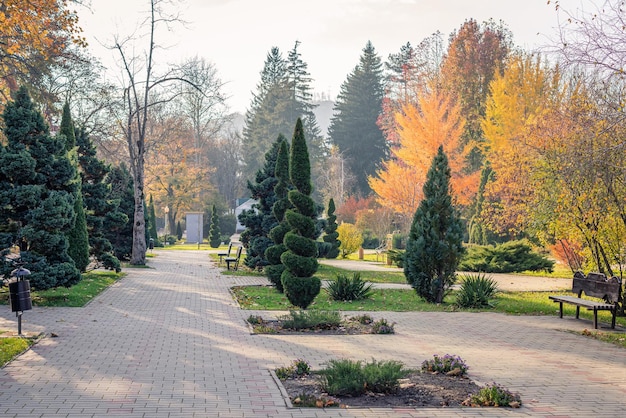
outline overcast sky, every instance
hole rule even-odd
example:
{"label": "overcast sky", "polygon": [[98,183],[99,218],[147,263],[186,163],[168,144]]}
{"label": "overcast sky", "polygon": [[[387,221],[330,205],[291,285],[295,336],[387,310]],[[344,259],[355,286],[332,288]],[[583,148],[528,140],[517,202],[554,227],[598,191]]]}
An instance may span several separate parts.
{"label": "overcast sky", "polygon": [[[439,29],[447,39],[450,32],[457,29],[469,18],[482,22],[491,18],[504,21],[512,32],[517,45],[530,49],[547,43],[547,38],[553,36],[558,20],[553,4],[547,4],[547,0],[185,0],[177,3],[182,18],[188,22],[186,27],[178,26],[171,32],[164,31],[157,34],[157,43],[169,46],[168,51],[159,51],[158,60],[176,63],[197,55],[214,64],[222,81],[226,82],[225,92],[230,96],[229,105],[233,111],[243,112],[248,108],[267,54],[272,46],[278,46],[285,58],[297,39],[301,44],[298,49],[314,81],[313,86],[316,93],[324,93],[334,98],[338,92],[341,84],[357,64],[366,42],[370,39],[383,61],[407,42],[415,45]],[[146,15],[141,13],[149,9],[149,0],[93,0],[91,10],[80,10],[80,24],[90,45],[90,50],[108,66],[114,66],[112,53],[101,47],[102,43],[110,43],[116,33],[122,36],[130,34]],[[591,0],[561,0],[572,5],[589,4]]]}

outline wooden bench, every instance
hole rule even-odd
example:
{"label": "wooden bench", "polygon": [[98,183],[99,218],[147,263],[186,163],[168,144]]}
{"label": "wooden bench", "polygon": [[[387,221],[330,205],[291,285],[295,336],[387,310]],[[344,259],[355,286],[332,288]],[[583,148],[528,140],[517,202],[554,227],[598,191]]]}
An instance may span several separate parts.
{"label": "wooden bench", "polygon": [[218,252],[217,254],[219,258],[219,264],[217,265],[221,265],[224,257],[230,257],[230,255],[232,248],[232,242],[230,242],[228,248],[227,252]]}
{"label": "wooden bench", "polygon": [[[621,281],[616,277],[607,279],[605,275],[601,273],[589,273],[586,278],[582,272],[576,272],[573,279],[572,292],[577,294],[577,297],[571,296],[560,296],[562,295],[549,296],[550,299],[559,304],[559,316],[563,319],[563,303],[571,304],[576,306],[576,318],[579,318],[580,307],[584,307],[588,310],[593,310],[594,320],[594,329],[598,328],[597,312],[603,310],[610,311],[612,315],[611,328],[615,329],[616,316],[619,306],[620,299]],[[583,293],[588,296],[604,299],[604,303],[581,298]]]}
{"label": "wooden bench", "polygon": [[242,251],[243,246],[239,246],[237,249],[235,257],[225,257],[224,260],[226,264],[227,268],[227,270],[231,270],[231,265],[233,266],[233,270],[237,270]]}

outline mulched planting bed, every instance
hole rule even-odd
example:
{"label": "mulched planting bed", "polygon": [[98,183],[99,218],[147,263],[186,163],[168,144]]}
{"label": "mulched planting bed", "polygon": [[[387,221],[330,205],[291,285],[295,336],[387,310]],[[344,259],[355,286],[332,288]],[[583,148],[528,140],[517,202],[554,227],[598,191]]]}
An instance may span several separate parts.
{"label": "mulched planting bed", "polygon": [[458,377],[441,374],[424,373],[417,371],[400,380],[400,386],[396,392],[392,394],[366,392],[364,395],[353,397],[334,397],[323,393],[319,380],[319,376],[312,374],[303,377],[291,378],[279,381],[285,390],[293,407],[332,407],[353,408],[364,407],[368,408],[377,407],[393,408],[408,407],[459,407],[465,404],[469,406],[468,401],[471,394],[479,393],[480,387],[466,377]]}

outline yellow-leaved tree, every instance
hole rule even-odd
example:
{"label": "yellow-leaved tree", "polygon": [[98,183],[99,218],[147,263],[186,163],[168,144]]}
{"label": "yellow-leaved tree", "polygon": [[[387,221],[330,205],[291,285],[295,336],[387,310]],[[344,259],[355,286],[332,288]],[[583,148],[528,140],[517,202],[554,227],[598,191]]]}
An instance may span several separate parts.
{"label": "yellow-leaved tree", "polygon": [[533,195],[536,189],[532,176],[533,169],[538,159],[535,142],[529,135],[529,129],[541,115],[560,101],[559,72],[543,64],[539,56],[520,54],[512,57],[503,74],[496,74],[490,85],[490,95],[487,101],[485,116],[482,122],[484,137],[482,152],[494,173],[492,180],[485,185],[484,202],[481,213],[477,214],[481,222],[497,235],[513,238],[517,237],[527,227],[529,220],[529,203],[534,200]]}
{"label": "yellow-leaved tree", "polygon": [[346,258],[349,255],[357,251],[361,246],[363,242],[362,232],[353,224],[344,222],[338,226],[337,231],[339,235],[338,240],[341,242],[339,247],[340,253],[342,258]]}

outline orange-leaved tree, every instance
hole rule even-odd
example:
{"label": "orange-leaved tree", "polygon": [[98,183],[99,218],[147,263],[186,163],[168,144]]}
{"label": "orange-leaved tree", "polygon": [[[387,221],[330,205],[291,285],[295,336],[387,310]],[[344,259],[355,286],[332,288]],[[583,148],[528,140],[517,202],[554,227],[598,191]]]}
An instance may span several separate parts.
{"label": "orange-leaved tree", "polygon": [[452,175],[452,185],[458,204],[469,204],[477,188],[478,173],[466,174],[464,170],[466,152],[461,142],[461,137],[464,127],[464,120],[461,116],[459,106],[450,95],[436,89],[421,96],[417,106],[410,104],[404,106],[402,112],[395,114],[399,129],[399,146],[392,150],[392,159],[385,162],[382,169],[377,172],[377,177],[370,177],[370,186],[377,196],[377,200],[382,206],[389,207],[402,216],[410,219],[417,206],[422,199],[422,187],[432,160],[437,153],[438,148],[442,145],[448,157]]}

